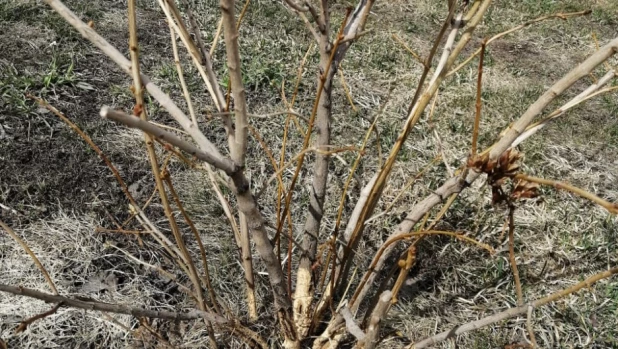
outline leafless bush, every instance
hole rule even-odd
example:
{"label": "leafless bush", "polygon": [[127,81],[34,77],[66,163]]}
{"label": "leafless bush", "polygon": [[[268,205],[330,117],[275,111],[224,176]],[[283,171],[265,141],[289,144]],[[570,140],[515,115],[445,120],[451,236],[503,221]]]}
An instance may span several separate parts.
{"label": "leafless bush", "polygon": [[[338,21],[329,2],[285,0],[283,5],[298,15],[316,41],[319,59],[313,107],[308,116],[294,109],[297,89],[289,101],[283,91],[285,110],[274,114],[286,116],[278,149],[270,149],[251,124],[262,116],[252,114],[248,108],[238,41],[242,19],[233,0],[221,0],[221,25],[215,36],[224,38],[229,79],[227,92],[213,68],[212,58],[188,3],[182,0],[182,12],[174,0],[158,0],[168,22],[180,88],[185,99],[188,115],[141,71],[135,0],[129,0],[130,60],[57,0],[44,1],[133,78],[135,106],[130,113],[102,106],[100,116],[142,131],[157,193],[167,220],[165,232],[144,210],[144,204],[135,199],[118,172],[98,147],[60,112],[39,98],[31,96],[74,128],[106,162],[126,194],[134,219],[141,225],[139,238],[155,242],[189,282],[189,286],[161,267],[152,265],[118,248],[136,263],[145,265],[175,282],[193,301],[194,309],[183,312],[150,310],[133,304],[110,304],[59,295],[52,280],[37,258],[4,222],[1,227],[27,249],[45,276],[54,295],[14,285],[0,285],[0,291],[36,298],[56,305],[50,310],[21,324],[21,330],[34,321],[53,314],[61,306],[133,315],[148,329],[144,317],[178,321],[204,321],[208,335],[203,342],[215,347],[233,337],[252,347],[334,348],[349,340],[359,348],[372,348],[380,341],[380,322],[387,316],[416,260],[419,241],[434,235],[448,236],[493,253],[492,247],[463,232],[436,230],[436,226],[463,190],[482,178],[492,188],[493,204],[505,207],[511,266],[516,287],[518,306],[419,341],[411,346],[419,349],[516,315],[529,314],[528,329],[533,346],[535,342],[531,318],[533,310],[618,272],[617,268],[604,271],[564,290],[541,299],[525,302],[516,264],[513,233],[515,227],[514,212],[522,200],[536,198],[540,184],[568,191],[598,204],[612,214],[618,213],[618,206],[591,193],[559,181],[534,177],[521,172],[521,155],[515,147],[573,107],[616,88],[607,86],[617,73],[613,69],[555,111],[539,117],[556,98],[609,59],[618,49],[618,38],[607,43],[556,82],[484,150],[477,149],[482,107],[481,94],[484,48],[498,38],[536,22],[555,18],[566,19],[587,13],[563,13],[536,19],[486,40],[468,59],[460,58],[491,4],[491,0],[449,1],[442,25],[427,56],[422,58],[408,48],[423,68],[395,143],[379,159],[379,169],[355,196],[348,192],[368,148],[380,116],[377,112],[363,140],[353,147],[334,147],[336,135],[331,133],[334,79],[350,47],[367,33],[366,24],[375,19],[371,12],[375,0],[361,0]],[[384,241],[377,241],[369,264],[357,256],[359,244],[367,238],[367,223],[381,218],[376,211],[401,150],[415,126],[428,111],[432,115],[441,83],[479,55],[476,113],[469,156],[440,187],[408,209],[406,216]],[[177,193],[166,165],[171,155],[207,177],[229,223],[243,269],[247,309],[231,310],[222,301],[234,296],[231,289],[218,287],[209,272],[218,266],[209,257],[208,248]],[[225,151],[213,141],[213,135],[202,132],[184,76],[176,39],[178,35],[209,93],[228,143]],[[355,161],[347,164],[349,171],[332,224],[325,226],[324,205],[329,193],[329,165],[341,151],[356,153]],[[247,157],[250,134],[269,157],[261,160],[272,166],[267,181],[251,184],[246,171]],[[167,111],[183,130],[149,122],[145,91]],[[302,171],[309,171],[312,179],[308,205],[294,204]],[[302,145],[295,155],[288,154],[287,142],[293,122],[302,136]],[[290,210],[299,207],[306,216],[302,232],[294,231]],[[267,281],[254,275],[254,254],[265,269]],[[255,285],[266,281],[271,294],[260,297]],[[265,196],[273,194],[266,187],[277,184],[276,197],[266,200]],[[192,235],[182,234],[178,221],[189,226]],[[296,89],[303,75],[304,58],[300,65]],[[130,229],[120,224],[117,231],[130,233]],[[149,330],[152,334],[169,345],[153,328]],[[269,313],[259,314],[260,301]],[[161,148],[170,156],[161,162]],[[278,333],[278,338],[268,339],[269,333]],[[353,210],[345,212],[351,198]]]}

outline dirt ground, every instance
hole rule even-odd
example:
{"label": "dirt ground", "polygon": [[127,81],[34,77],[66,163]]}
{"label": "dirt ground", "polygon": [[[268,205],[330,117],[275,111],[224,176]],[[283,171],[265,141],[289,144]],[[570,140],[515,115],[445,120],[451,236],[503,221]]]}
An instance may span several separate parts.
{"label": "dirt ground", "polygon": [[[173,310],[187,307],[191,301],[170,282],[128,257],[127,253],[151,264],[164,267],[172,264],[154,243],[129,235],[97,232],[97,228],[111,229],[129,217],[126,200],[110,171],[99,157],[62,121],[26,97],[27,93],[47,100],[85,131],[113,162],[140,202],[146,201],[154,189],[141,134],[99,118],[102,105],[128,110],[133,107],[130,78],[39,0],[0,0],[0,217],[26,241],[58,283],[61,294],[86,296],[109,302]],[[446,238],[427,239],[419,248],[419,257],[399,301],[386,320],[383,348],[399,347],[461,323],[470,321],[517,304],[508,259],[508,248],[501,233],[506,211],[491,205],[491,192],[479,182],[459,199],[437,229],[466,232],[498,250],[493,257],[475,248]],[[488,145],[555,81],[595,50],[595,38],[602,45],[618,34],[618,3],[612,0],[577,1],[524,0],[519,2],[496,1],[462,57],[478,47],[482,39],[542,15],[591,9],[592,14],[564,21],[553,19],[520,30],[489,45],[486,59],[480,144]],[[391,148],[422,68],[392,37],[394,33],[424,57],[445,13],[441,2],[420,0],[377,1],[368,32],[350,51],[341,68],[355,107],[351,106],[340,81],[335,85],[333,133],[337,145],[358,145],[379,109],[387,105],[378,125],[380,133],[362,164],[358,175],[363,184],[375,173],[381,152]],[[543,187],[543,199],[517,208],[516,249],[526,300],[534,300],[571,285],[595,273],[618,265],[618,220],[592,204],[567,193]],[[404,184],[439,153],[446,158],[426,174],[420,184],[404,193],[393,210],[371,224],[359,250],[359,266],[367,265],[370,253],[386,239],[409,207],[449,178],[449,169],[459,167],[469,148],[476,84],[476,61],[450,78],[440,91],[434,118],[421,121],[406,144],[376,214],[384,210],[396,198]],[[570,182],[612,202],[618,202],[618,94],[614,91],[593,99],[564,115],[520,147],[526,173]],[[298,66],[312,38],[301,22],[279,2],[252,0],[240,31],[244,76],[251,113],[262,114],[284,110],[281,95],[282,83],[290,97]],[[0,337],[12,348],[159,348],[161,344],[131,317],[105,315],[65,308],[16,335],[12,329],[22,320],[50,308],[43,303],[0,293]],[[545,348],[618,348],[618,280],[614,278],[534,312],[538,345]],[[178,191],[203,238],[216,267],[212,276],[217,288],[229,295],[226,304],[235,312],[244,307],[242,272],[229,226],[204,173],[192,170],[174,158],[168,165]],[[168,26],[155,1],[140,0],[138,16],[143,70],[184,108],[172,57]],[[72,0],[64,2],[85,21],[93,20],[96,31],[128,56],[126,3],[116,0],[84,1]],[[50,291],[29,258],[4,231],[0,235],[0,282]],[[519,317],[462,335],[441,348],[503,348],[526,337],[525,318]],[[187,78],[204,132],[224,148],[222,125],[207,114],[214,110],[196,72],[186,64]],[[332,229],[344,181],[355,154],[344,153],[333,161],[324,229]],[[171,325],[154,321],[151,325],[165,334],[168,342],[183,348],[204,348],[204,324]],[[256,189],[273,172],[259,141],[251,140],[248,168]],[[313,99],[317,56],[314,51],[306,67],[296,107],[298,113],[309,114]],[[251,122],[278,157],[284,118],[257,118]],[[207,42],[212,42],[218,18],[217,1],[196,1],[196,11]],[[304,168],[293,212],[295,228],[302,230],[311,165]],[[605,73],[606,66],[579,82],[545,112],[551,112]],[[258,294],[262,310],[270,309],[270,292],[264,275],[258,275]],[[265,189],[261,204],[267,218],[274,218],[275,187]],[[147,102],[153,120],[170,126],[174,122],[152,101]],[[224,49],[221,43],[214,52],[215,68],[220,76],[225,76]],[[156,199],[147,212],[156,224],[165,221],[161,206]],[[334,1],[335,23],[339,23],[346,7],[354,1]],[[293,134],[289,154],[300,148],[301,135]],[[357,182],[350,195],[356,199],[360,186]],[[269,328],[266,317],[256,330]],[[256,272],[263,271],[256,257]]]}

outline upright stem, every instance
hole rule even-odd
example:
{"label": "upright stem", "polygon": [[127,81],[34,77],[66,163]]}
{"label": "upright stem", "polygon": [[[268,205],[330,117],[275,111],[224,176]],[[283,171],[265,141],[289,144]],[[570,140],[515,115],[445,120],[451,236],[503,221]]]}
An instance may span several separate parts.
{"label": "upright stem", "polygon": [[[456,45],[452,42],[453,48],[447,47],[443,48],[450,53],[448,56],[442,55],[439,65],[440,68],[436,70],[430,84],[420,96],[418,100],[411,109],[405,125],[392,149],[390,154],[387,160],[378,174],[378,178],[372,189],[362,214],[357,222],[349,242],[349,250],[354,251],[364,228],[365,221],[372,213],[391,172],[397,156],[413,127],[418,121],[431,100],[437,91],[445,76],[446,72],[450,67],[463,48],[471,38],[471,34],[479,23],[492,0],[484,0],[479,6],[479,8],[470,21],[467,28]],[[362,300],[372,284],[375,273],[366,286],[362,294],[358,299]],[[451,33],[459,30],[459,23],[456,23],[456,27],[452,28]],[[349,265],[341,274],[344,279]],[[360,304],[355,304],[350,307],[354,311]],[[406,218],[406,222],[407,231],[411,231],[413,227],[408,227]],[[443,201],[442,196],[439,201]]]}
{"label": "upright stem", "polygon": [[[369,13],[373,4],[373,0],[359,2],[354,12],[347,15],[339,31],[336,45],[331,44],[329,39],[330,25],[330,17],[327,0],[321,2],[321,15],[323,26],[320,30],[321,35],[319,40],[320,58],[320,74],[318,85],[322,87],[322,92],[319,96],[316,112],[316,129],[317,133],[316,148],[324,147],[330,144],[331,121],[332,111],[332,88],[333,80],[340,62],[343,60],[347,51],[357,36],[363,29]],[[326,154],[322,154],[318,152],[314,166],[314,176],[310,196],[309,211],[305,222],[302,247],[303,251],[298,268],[297,283],[294,305],[294,315],[299,334],[304,337],[310,329],[312,319],[312,311],[311,306],[314,291],[313,287],[314,279],[311,267],[315,261],[319,233],[321,221],[324,214],[323,209],[328,178],[330,157]]]}
{"label": "upright stem", "polygon": [[509,258],[512,270],[516,288],[517,300],[517,305],[522,306],[524,302],[523,295],[519,273],[518,268],[516,263],[514,247],[514,213],[515,207],[511,204],[509,205],[508,220],[508,226],[509,232],[508,236],[509,242],[508,241],[509,251]]}
{"label": "upright stem", "polygon": [[[230,138],[230,147],[232,159],[238,166],[244,166],[247,146],[248,128],[247,109],[245,92],[242,78],[240,56],[240,50],[238,42],[238,28],[236,23],[234,1],[232,0],[221,0],[221,4],[222,13],[224,36],[226,46],[227,62],[229,72],[231,88],[234,98],[234,112],[235,118],[234,133],[234,137]],[[249,315],[251,320],[257,320],[257,310],[254,287],[254,280],[251,249],[249,237],[249,222],[244,212],[239,213],[241,255],[245,276],[247,288],[247,298],[249,309]],[[251,196],[250,192],[245,195]]]}
{"label": "upright stem", "polygon": [[[144,132],[144,137],[152,171],[163,207],[171,229],[179,249],[189,269],[189,276],[193,284],[198,300],[198,306],[202,311],[206,311],[200,280],[191,257],[186,247],[172,212],[163,181],[160,174],[160,168],[157,160],[152,137],[148,134]],[[136,105],[134,109],[134,114],[139,115],[142,120],[147,120],[147,116],[144,103],[141,77],[140,74],[138,41],[137,37],[136,4],[136,0],[129,0],[128,4],[129,12],[129,28],[130,40],[129,44],[131,59],[131,70],[134,83],[133,87],[136,100]]]}
{"label": "upright stem", "polygon": [[[262,215],[250,190],[249,183],[242,170],[231,176],[236,194],[239,208],[246,219],[258,252],[266,267],[273,292],[275,306],[282,334],[285,340],[284,347],[289,348],[296,348],[300,346],[293,321],[292,308],[290,297],[285,286],[285,278],[265,228]],[[226,49],[227,62],[234,101],[235,129],[234,143],[230,144],[232,159],[239,166],[244,167],[247,144],[248,127],[246,97],[242,79],[240,56],[240,51],[238,43],[238,31],[236,26],[234,0],[220,0],[220,5],[222,12],[224,37]]]}
{"label": "upright stem", "polygon": [[250,321],[255,321],[258,319],[257,308],[255,293],[255,285],[253,269],[253,261],[249,236],[249,228],[246,216],[241,212],[239,213],[240,237],[241,261],[242,262],[245,278],[247,302]]}
{"label": "upright stem", "polygon": [[473,157],[476,155],[477,151],[478,135],[479,131],[481,114],[482,102],[481,96],[482,88],[482,80],[483,68],[484,56],[487,40],[483,40],[479,62],[477,81],[477,90],[476,103],[475,120],[473,130],[472,142],[471,149],[471,156]]}
{"label": "upright stem", "polygon": [[231,152],[232,158],[239,166],[243,166],[245,162],[248,132],[248,126],[246,96],[242,78],[240,55],[240,50],[238,42],[238,31],[236,26],[234,0],[221,0],[220,4],[222,11],[224,36],[226,47],[227,63],[234,101],[235,131],[235,144],[231,144]]}
{"label": "upright stem", "polygon": [[[309,197],[309,203],[308,212],[303,230],[302,253],[298,267],[296,291],[294,298],[294,315],[300,336],[304,336],[308,333],[311,323],[311,305],[313,293],[313,283],[314,279],[312,268],[316,256],[320,226],[324,213],[323,209],[326,193],[326,188],[328,179],[330,158],[328,154],[317,153],[313,173],[313,180]],[[317,138],[314,146],[319,149],[330,144],[332,105],[332,83],[337,67],[330,64],[329,40],[327,35],[323,35],[320,44],[320,75],[319,80],[323,79],[323,91],[320,95],[316,115],[316,124]]]}
{"label": "upright stem", "polygon": [[[423,90],[422,82],[427,74],[431,61],[428,60],[403,128],[391,150],[389,156],[378,173],[376,181],[372,184],[367,200],[363,202],[358,218],[345,248],[343,263],[339,268],[337,283],[340,289],[344,284],[351,265],[351,255],[356,249],[365,228],[365,222],[372,214],[382,193],[400,151],[414,126],[418,121],[431,100],[437,91],[448,70],[470,39],[473,32],[489,6],[492,0],[481,0],[480,4],[471,17],[467,28],[455,46],[453,32],[460,30],[461,22],[456,23],[449,36],[450,40],[445,44],[444,51],[449,54],[443,54],[429,86]],[[332,348],[336,347],[342,338],[341,334],[336,334],[337,329],[342,323],[344,319],[340,316],[335,316],[330,322],[327,328],[313,343],[314,348],[325,347]],[[369,280],[361,290],[357,290],[357,301],[350,304],[350,308],[353,312],[357,310],[361,302],[373,284],[376,274],[376,270],[369,270]],[[385,260],[380,260],[376,269],[380,270]],[[438,37],[431,53],[435,53],[435,47],[442,38]],[[453,18],[454,7],[450,9],[448,18]],[[443,26],[439,36],[443,35],[445,31]],[[394,246],[386,252],[389,254]],[[445,25],[450,24],[449,19]],[[439,203],[443,198],[439,197]]]}

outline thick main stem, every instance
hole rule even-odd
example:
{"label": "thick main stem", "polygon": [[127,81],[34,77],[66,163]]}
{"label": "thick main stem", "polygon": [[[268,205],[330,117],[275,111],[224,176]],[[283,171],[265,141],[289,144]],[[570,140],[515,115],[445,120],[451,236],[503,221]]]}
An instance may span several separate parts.
{"label": "thick main stem", "polygon": [[[257,250],[266,267],[273,292],[274,301],[282,335],[285,339],[284,346],[288,348],[299,348],[299,343],[293,320],[291,300],[285,285],[285,278],[281,267],[275,254],[264,225],[264,221],[255,199],[250,190],[249,183],[243,172],[240,171],[231,177],[237,198],[239,209],[245,217],[250,232],[256,245]],[[242,79],[240,56],[240,51],[238,43],[238,32],[236,24],[234,2],[233,0],[221,0],[220,4],[223,20],[223,26],[226,49],[227,61],[234,100],[235,128],[234,142],[230,146],[233,161],[239,166],[244,166],[247,146],[248,127],[246,97]],[[245,242],[240,244],[248,246]],[[244,237],[248,240],[248,236]]]}
{"label": "thick main stem", "polygon": [[[338,34],[337,43],[333,48],[328,36],[330,29],[330,16],[327,2],[322,2],[321,26],[319,39],[320,57],[320,75],[318,83],[323,89],[319,97],[316,113],[316,129],[317,133],[316,148],[324,147],[330,144],[332,108],[332,95],[333,79],[340,63],[344,58],[349,48],[359,34],[363,30],[374,1],[370,0],[363,0],[358,2],[356,9],[344,22]],[[299,334],[304,337],[310,329],[312,320],[312,300],[314,292],[313,287],[314,280],[312,270],[312,266],[315,261],[321,220],[324,214],[323,208],[326,195],[326,189],[328,180],[330,156],[318,152],[314,166],[314,176],[310,196],[309,210],[303,232],[303,254],[300,259],[294,303],[294,315]]]}
{"label": "thick main stem", "polygon": [[[326,188],[328,179],[330,155],[317,152],[314,168],[314,175],[309,198],[309,204],[307,216],[303,231],[302,254],[298,267],[296,291],[294,298],[294,312],[295,320],[300,336],[306,336],[311,324],[311,306],[313,294],[313,277],[312,266],[315,261],[321,221],[324,214],[323,208],[326,195]],[[324,38],[320,46],[321,54],[320,65],[321,77],[324,76],[324,85],[317,109],[316,118],[316,124],[317,138],[314,145],[319,149],[330,144],[332,105],[332,83],[337,67],[329,64],[330,58],[330,52],[328,52],[328,39]]]}
{"label": "thick main stem", "polygon": [[249,317],[250,321],[256,321],[258,318],[256,297],[255,296],[255,284],[253,268],[253,261],[249,236],[249,225],[246,216],[241,212],[239,213],[240,239],[241,261],[243,267],[245,278],[247,302]]}

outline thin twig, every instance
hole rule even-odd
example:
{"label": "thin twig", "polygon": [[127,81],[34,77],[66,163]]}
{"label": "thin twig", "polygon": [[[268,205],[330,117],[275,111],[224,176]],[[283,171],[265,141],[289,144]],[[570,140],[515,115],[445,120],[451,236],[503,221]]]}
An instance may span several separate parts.
{"label": "thin twig", "polygon": [[144,328],[151,334],[155,337],[166,347],[170,348],[175,349],[175,348],[169,341],[165,339],[159,331],[157,331],[148,324],[146,318],[139,318],[140,327],[138,328]]}
{"label": "thin twig", "polygon": [[193,234],[194,237],[198,245],[202,262],[202,266],[204,273],[205,285],[209,294],[216,313],[221,313],[218,303],[216,294],[212,285],[209,269],[209,266],[206,251],[203,244],[202,239],[198,231],[190,217],[184,208],[171,180],[169,173],[166,173],[163,179],[166,183],[172,197],[176,205]]}
{"label": "thin twig", "polygon": [[[385,251],[390,250],[392,245],[400,241],[408,239],[415,236],[434,235],[444,235],[453,237],[476,245],[486,250],[491,255],[495,253],[494,249],[490,246],[486,244],[456,232],[441,231],[433,230],[426,230],[424,231],[412,232],[392,237],[382,244],[374,256],[372,262],[369,267],[369,271],[364,276],[355,293],[350,300],[350,304],[356,304],[356,301],[361,294],[364,287],[372,273],[381,259]],[[359,307],[356,306],[351,309],[356,309]]]}
{"label": "thin twig", "polygon": [[[303,71],[307,58],[313,49],[313,44],[310,44],[297,69],[297,74],[294,92],[293,92],[291,101],[288,103],[285,96],[285,84],[282,82],[282,90],[281,92],[282,98],[290,111],[293,109],[298,93],[300,83],[303,77]],[[278,168],[283,168],[285,164],[289,128],[293,115],[289,113],[286,118],[283,133],[283,139],[281,143],[279,162]],[[276,206],[277,225],[284,224],[278,220],[280,219],[287,218],[281,215],[282,207],[282,201],[287,195],[281,174],[280,177],[279,175],[280,181],[277,189]],[[279,236],[276,237],[277,251],[277,255],[281,265],[281,249]],[[296,122],[296,126],[304,139],[305,134],[298,122],[297,117],[292,119]],[[262,188],[262,193],[265,187]]]}
{"label": "thin twig", "polygon": [[481,115],[481,111],[482,103],[481,99],[482,93],[482,85],[483,65],[485,53],[486,43],[487,45],[487,39],[485,39],[482,44],[479,62],[477,82],[477,86],[476,107],[475,119],[472,138],[471,155],[472,157],[476,156],[477,148],[478,137]]}
{"label": "thin twig", "polygon": [[218,111],[224,111],[224,99],[209,57],[203,57],[206,64],[202,66],[202,58],[186,27],[182,21],[180,14],[173,1],[169,0],[158,0],[160,6],[167,18],[168,24],[174,28],[175,32],[179,34],[181,40],[187,49],[197,70],[202,78],[213,101]]}
{"label": "thin twig", "polygon": [[130,205],[130,211],[137,211],[136,217],[138,221],[146,230],[150,230],[152,232],[152,236],[169,254],[173,258],[176,263],[182,270],[185,274],[189,275],[189,270],[187,266],[187,262],[185,256],[181,252],[176,245],[171,242],[148,218],[143,211],[139,211],[134,207]]}
{"label": "thin twig", "polygon": [[[146,76],[141,73],[141,80],[143,85],[152,97],[158,101],[161,106],[169,112],[169,113],[196,142],[200,148],[213,154],[214,158],[223,158],[223,156],[217,148],[192,122],[173,101],[169,96],[165,93]],[[131,76],[131,62],[118,50],[97,33],[70,10],[59,0],[43,0],[49,5],[80,33],[83,37],[87,39],[118,65],[126,73]]]}
{"label": "thin twig", "polygon": [[97,145],[92,140],[92,139],[75,124],[62,113],[43,99],[28,94],[26,97],[35,100],[38,104],[47,109],[57,116],[82,138],[97,154],[105,163],[112,173],[119,184],[123,192],[131,204],[137,207],[137,203],[129,191],[127,186],[121,176],[119,172],[109,159]]}
{"label": "thin twig", "polygon": [[609,70],[604,76],[578,95],[562,106],[551,113],[540,121],[530,124],[522,134],[513,142],[512,147],[515,147],[539,131],[551,121],[559,117],[572,108],[590,99],[602,94],[617,90],[618,86],[609,87],[599,90],[603,86],[610,82],[616,75],[616,70]]}
{"label": "thin twig", "polygon": [[115,229],[108,229],[100,227],[95,228],[95,232],[100,233],[111,233],[132,234],[148,234],[151,232],[149,231],[135,230]]}
{"label": "thin twig", "polygon": [[398,301],[398,295],[405,281],[408,276],[410,270],[416,261],[416,246],[420,240],[420,239],[416,239],[404,253],[406,259],[399,259],[398,264],[400,271],[399,275],[395,283],[391,289],[392,295],[391,303],[394,304]]}
{"label": "thin twig", "polygon": [[609,202],[589,192],[577,187],[573,186],[569,184],[553,180],[540,178],[526,175],[524,174],[519,174],[515,176],[515,179],[520,179],[526,181],[540,184],[545,185],[552,186],[557,189],[565,190],[584,198],[589,200],[601,206],[606,209],[609,213],[614,214],[618,214],[618,204]]}
{"label": "thin twig", "polygon": [[331,150],[325,150],[313,148],[307,148],[303,150],[297,154],[287,163],[282,167],[279,168],[279,170],[268,178],[263,181],[262,187],[259,192],[255,196],[259,199],[263,193],[268,185],[278,178],[283,172],[295,163],[303,158],[307,153],[314,152],[314,153],[331,155],[337,153],[350,151],[357,152],[360,150],[354,147],[342,147]]}
{"label": "thin twig", "polygon": [[149,268],[156,271],[166,278],[175,282],[178,286],[180,290],[190,296],[194,299],[197,300],[195,293],[189,288],[183,285],[174,274],[170,273],[158,266],[153,265],[146,262],[134,256],[127,251],[121,248],[110,242],[106,242],[105,245],[107,247],[111,247],[117,250],[122,253],[130,259],[139,264]]}
{"label": "thin twig", "polygon": [[552,302],[590,286],[599,281],[610,277],[618,273],[618,268],[614,268],[609,270],[596,274],[568,288],[532,302],[528,305],[512,308],[496,314],[458,326],[413,344],[408,347],[408,349],[419,349],[434,345],[447,339],[452,338],[460,334],[481,328],[506,319],[526,313],[530,307],[537,308]]}
{"label": "thin twig", "polygon": [[[574,17],[587,15],[593,12],[590,10],[586,10],[584,11],[575,12],[569,13],[559,13],[551,15],[543,16],[529,21],[493,36],[487,40],[486,45],[504,36],[526,27],[539,22],[549,19],[557,18],[565,20],[569,18]],[[448,72],[447,76],[454,74],[465,66],[475,57],[481,53],[481,48],[479,48],[459,65]]]}
{"label": "thin twig", "polygon": [[353,98],[344,77],[343,70],[340,66],[338,72],[340,76],[341,84],[344,90],[347,99],[350,104],[351,107],[354,112],[358,112],[358,109],[355,104],[353,100]]}
{"label": "thin twig", "polygon": [[56,288],[55,284],[47,271],[38,258],[25,242],[5,223],[0,219],[0,226],[27,252],[41,272],[46,280],[51,289],[54,294],[58,294],[57,288]]}
{"label": "thin twig", "polygon": [[[142,121],[147,122],[148,117],[146,107],[144,103],[142,84],[140,74],[140,62],[137,29],[136,0],[128,0],[129,44],[131,63],[131,73],[133,80],[132,89],[136,102],[133,112],[134,116],[138,117]],[[168,221],[172,230],[177,231],[176,223],[169,207],[160,174],[160,168],[154,147],[152,136],[144,132],[143,135],[146,148],[151,169],[161,201],[164,207]],[[194,285],[197,290],[200,285]],[[201,295],[197,297],[201,299]]]}
{"label": "thin twig", "polygon": [[184,75],[179,56],[178,49],[176,42],[176,34],[172,25],[170,24],[169,26],[171,38],[174,60],[177,72],[185,100],[187,104],[192,122],[197,126],[197,121],[196,116],[190,94],[187,87],[184,77]]}
{"label": "thin twig", "polygon": [[63,302],[59,302],[53,307],[49,310],[45,312],[36,315],[21,322],[19,326],[15,329],[15,334],[25,331],[29,325],[36,321],[52,315],[56,313],[58,310],[63,304]]}
{"label": "thin twig", "polygon": [[413,56],[415,60],[425,67],[426,63],[416,52],[415,52],[398,36],[396,34],[392,34],[392,38],[400,44],[401,44],[404,49]]}
{"label": "thin twig", "polygon": [[229,323],[228,320],[218,315],[204,311],[194,310],[186,312],[177,312],[153,310],[116,304],[105,303],[94,301],[87,301],[70,298],[58,295],[54,295],[27,288],[0,284],[0,291],[10,293],[16,295],[39,299],[48,303],[62,303],[63,306],[88,310],[93,310],[114,313],[130,315],[137,317],[157,318],[178,321],[182,321],[198,319],[205,319],[211,322],[223,325]]}
{"label": "thin twig", "polygon": [[[269,118],[274,116],[285,115],[293,115],[302,119],[306,122],[309,120],[304,116],[290,109],[290,110],[286,111],[282,111],[264,114],[257,114],[247,113],[247,116],[251,118]],[[233,115],[236,113],[233,111],[227,111],[225,112],[219,112],[210,114],[208,115],[217,116],[222,116]]]}
{"label": "thin twig", "polygon": [[215,51],[218,44],[219,39],[221,35],[223,26],[223,18],[220,18],[218,23],[216,32],[214,36],[213,41],[211,45],[211,48],[209,52],[210,55],[213,56]]}
{"label": "thin twig", "polygon": [[508,244],[509,248],[509,258],[514,279],[515,283],[517,298],[517,305],[521,307],[524,303],[523,295],[519,273],[515,257],[514,244],[514,212],[515,208],[512,204],[509,205],[508,218],[508,224],[509,240]]}
{"label": "thin twig", "polygon": [[526,324],[528,333],[529,333],[530,339],[531,345],[532,343],[532,348],[538,348],[538,344],[537,344],[533,326],[532,321],[533,316],[534,312],[534,307],[530,305],[528,305],[527,318]]}

